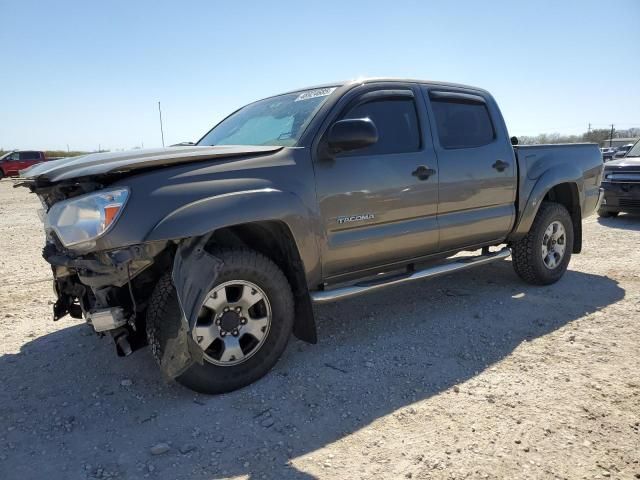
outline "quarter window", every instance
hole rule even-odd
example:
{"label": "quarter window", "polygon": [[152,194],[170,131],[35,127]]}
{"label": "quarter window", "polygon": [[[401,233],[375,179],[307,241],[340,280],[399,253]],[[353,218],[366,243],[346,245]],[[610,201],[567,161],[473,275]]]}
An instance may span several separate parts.
{"label": "quarter window", "polygon": [[451,149],[479,147],[491,143],[495,137],[495,133],[489,113],[485,104],[479,103],[460,101],[453,99],[438,99],[432,98],[431,102],[440,143],[443,148]]}
{"label": "quarter window", "polygon": [[343,119],[369,118],[376,126],[378,133],[378,142],[368,147],[354,151],[351,155],[381,155],[385,154],[414,152],[420,150],[420,137],[418,120],[414,100],[403,98],[389,98],[372,101],[355,106],[344,115]]}

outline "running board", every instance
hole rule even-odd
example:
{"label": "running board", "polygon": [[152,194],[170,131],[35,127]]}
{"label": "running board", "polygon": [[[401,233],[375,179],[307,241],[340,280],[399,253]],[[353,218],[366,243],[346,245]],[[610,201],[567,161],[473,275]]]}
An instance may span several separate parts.
{"label": "running board", "polygon": [[510,256],[511,252],[508,247],[496,252],[470,257],[463,258],[420,270],[404,274],[379,279],[375,279],[335,289],[312,292],[311,297],[314,303],[326,303],[341,299],[352,297],[391,286],[422,279],[435,277],[453,272],[467,269],[473,267],[486,264],[498,260],[504,259]]}

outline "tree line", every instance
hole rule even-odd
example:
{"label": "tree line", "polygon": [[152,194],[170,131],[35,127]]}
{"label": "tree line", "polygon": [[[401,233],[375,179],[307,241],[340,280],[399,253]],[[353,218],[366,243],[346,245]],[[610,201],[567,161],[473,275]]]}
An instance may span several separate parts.
{"label": "tree line", "polygon": [[[580,143],[585,142],[597,143],[606,146],[611,136],[611,129],[594,129],[579,135],[565,135],[558,133],[553,133],[549,134],[545,133],[534,136],[518,136],[519,144],[527,145],[536,144]],[[621,138],[635,138],[640,137],[640,128],[632,128],[628,129],[622,129],[618,130],[614,129],[612,139]]]}

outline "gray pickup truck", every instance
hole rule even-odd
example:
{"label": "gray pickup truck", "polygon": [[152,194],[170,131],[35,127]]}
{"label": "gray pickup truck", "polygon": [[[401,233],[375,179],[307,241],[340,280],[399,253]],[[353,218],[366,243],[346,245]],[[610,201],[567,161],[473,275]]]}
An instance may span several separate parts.
{"label": "gray pickup truck", "polygon": [[317,341],[312,304],[333,301],[506,258],[511,254],[516,274],[529,283],[543,285],[557,281],[565,272],[572,253],[580,253],[582,241],[581,220],[598,209],[603,166],[602,156],[596,144],[514,147],[497,104],[488,92],[469,86],[410,80],[375,79],[322,86],[283,94],[249,104],[226,117],[193,146],[89,155],[40,164],[22,172],[21,182],[43,200],[46,241],[43,256],[52,265],[57,300],[54,306],[54,320],[66,315],[86,319],[98,333],[113,336],[118,354],[125,355],[148,343],[164,374],[197,391],[210,393],[229,392],[259,379],[278,361],[291,334],[311,343]]}

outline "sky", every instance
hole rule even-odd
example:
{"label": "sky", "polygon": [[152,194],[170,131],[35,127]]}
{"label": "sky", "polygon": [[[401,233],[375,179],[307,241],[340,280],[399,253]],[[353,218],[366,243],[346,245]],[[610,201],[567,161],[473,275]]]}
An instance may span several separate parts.
{"label": "sky", "polygon": [[555,132],[576,134],[613,123],[619,128],[640,127],[640,0],[490,1],[466,0],[378,1],[180,1],[64,1],[0,0],[0,148],[95,150],[161,146],[157,101],[161,100],[166,144],[197,140],[227,114],[250,101],[297,88],[368,76],[417,78],[468,84],[488,89],[498,101],[512,136]]}

